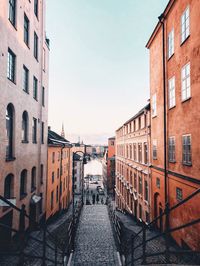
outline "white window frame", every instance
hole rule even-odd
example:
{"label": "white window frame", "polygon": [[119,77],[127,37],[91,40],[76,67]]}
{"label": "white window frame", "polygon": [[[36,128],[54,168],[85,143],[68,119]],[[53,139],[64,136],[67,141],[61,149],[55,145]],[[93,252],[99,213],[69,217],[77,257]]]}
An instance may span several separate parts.
{"label": "white window frame", "polygon": [[175,157],[176,159],[175,152],[175,137],[173,136],[171,137],[169,137],[168,150],[169,158],[169,162],[175,162]]}
{"label": "white window frame", "polygon": [[183,13],[181,17],[181,43],[182,43],[189,37],[190,33],[190,10],[189,6],[188,6]]}
{"label": "white window frame", "polygon": [[[182,163],[185,165],[191,166],[192,164],[192,141],[191,134],[185,134],[187,135],[183,135],[182,138],[182,158],[183,156],[182,160]],[[184,142],[184,138],[188,138],[189,136],[190,142],[190,148],[189,152],[187,147],[187,151],[188,152],[184,153],[184,145],[185,144]],[[185,161],[184,158],[184,154],[186,154],[187,159]],[[190,159],[190,160],[188,159],[189,157]]]}
{"label": "white window frame", "polygon": [[156,97],[156,93],[152,95],[152,117],[158,116],[157,115],[157,108]]}
{"label": "white window frame", "polygon": [[174,29],[172,29],[168,36],[168,59],[171,58],[171,57],[174,53]]}
{"label": "white window frame", "polygon": [[[157,141],[158,140],[154,139],[152,145],[152,156],[153,160],[157,160]],[[156,157],[154,153],[154,151],[156,153]]]}
{"label": "white window frame", "polygon": [[181,72],[181,89],[182,101],[184,101],[190,98],[191,96],[191,92],[190,75],[190,62],[188,63],[182,67]]}
{"label": "white window frame", "polygon": [[168,100],[169,108],[169,109],[175,106],[176,104],[175,88],[175,76],[173,76],[170,80],[169,78],[168,85],[168,96],[169,102]]}

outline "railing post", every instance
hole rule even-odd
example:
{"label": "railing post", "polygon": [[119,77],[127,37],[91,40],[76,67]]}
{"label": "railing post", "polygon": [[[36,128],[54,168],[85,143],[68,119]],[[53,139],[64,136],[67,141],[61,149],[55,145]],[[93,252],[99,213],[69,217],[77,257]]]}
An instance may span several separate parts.
{"label": "railing post", "polygon": [[142,243],[143,257],[142,263],[145,264],[146,264],[146,225],[144,221],[142,224],[143,229],[142,234],[143,232],[143,238],[142,236],[143,242]]}
{"label": "railing post", "polygon": [[25,218],[26,214],[25,205],[23,204],[21,208],[19,220],[19,233],[20,247],[20,251],[19,266],[25,265],[24,264],[24,255],[25,239]]}
{"label": "railing post", "polygon": [[165,241],[165,246],[166,248],[165,253],[166,263],[170,263],[170,259],[169,244],[170,244],[169,241],[169,228],[170,230],[169,217],[170,211],[169,207],[169,203],[166,203],[165,214],[166,214],[165,229],[165,236],[166,234]]}
{"label": "railing post", "polygon": [[132,235],[131,240],[131,266],[134,266],[134,235]]}
{"label": "railing post", "polygon": [[[55,266],[57,266],[57,255],[58,253],[57,244],[56,242],[55,245]],[[56,241],[57,242],[57,238]]]}
{"label": "railing post", "polygon": [[44,221],[43,232],[43,254],[42,258],[43,256],[42,261],[42,266],[45,266],[46,264],[46,225]]}

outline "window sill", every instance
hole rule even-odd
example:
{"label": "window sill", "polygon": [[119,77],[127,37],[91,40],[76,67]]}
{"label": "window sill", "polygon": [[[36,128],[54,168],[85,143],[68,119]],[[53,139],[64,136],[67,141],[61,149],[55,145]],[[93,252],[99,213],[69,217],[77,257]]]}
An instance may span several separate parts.
{"label": "window sill", "polygon": [[8,157],[7,159],[6,157],[6,162],[8,162],[16,160],[16,157]]}
{"label": "window sill", "polygon": [[156,118],[157,116],[157,114],[153,115],[152,114],[152,118]]}
{"label": "window sill", "polygon": [[38,143],[35,141],[31,143],[36,144]]}
{"label": "window sill", "polygon": [[22,143],[27,144],[30,142],[27,140],[22,140]]}
{"label": "window sill", "polygon": [[170,107],[169,106],[169,110],[171,110],[175,108],[177,106],[175,105]]}
{"label": "window sill", "polygon": [[186,166],[191,167],[192,165],[192,163],[186,163],[182,162],[183,166]]}
{"label": "window sill", "polygon": [[181,46],[189,39],[190,35],[190,34],[184,39],[185,40],[181,42],[180,46]]}
{"label": "window sill", "polygon": [[38,99],[34,97],[33,98],[34,100],[38,102]]}
{"label": "window sill", "polygon": [[11,82],[16,85],[16,81],[11,79],[8,77],[6,78]]}
{"label": "window sill", "polygon": [[191,98],[191,96],[187,98],[183,100],[182,99],[182,103],[189,101]]}
{"label": "window sill", "polygon": [[9,19],[8,19],[10,23],[17,32],[17,30],[16,25],[12,23],[13,22]]}
{"label": "window sill", "polygon": [[23,200],[27,195],[27,193],[22,194],[24,195],[20,195],[20,200]]}
{"label": "window sill", "polygon": [[29,94],[29,91],[28,90],[24,90],[23,88],[23,91],[27,94]]}
{"label": "window sill", "polygon": [[24,41],[25,44],[28,49],[30,50],[30,48],[29,43],[27,43]]}
{"label": "window sill", "polygon": [[170,61],[171,57],[172,59],[174,55],[174,51],[173,54],[169,56],[167,60]]}

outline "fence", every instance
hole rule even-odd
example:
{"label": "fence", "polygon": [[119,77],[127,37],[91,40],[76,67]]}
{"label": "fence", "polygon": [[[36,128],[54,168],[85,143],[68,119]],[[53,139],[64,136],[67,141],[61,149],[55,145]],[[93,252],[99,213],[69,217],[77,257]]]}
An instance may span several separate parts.
{"label": "fence", "polygon": [[[26,214],[25,205],[22,205],[22,208],[18,208],[4,197],[0,195],[0,200],[6,203],[9,207],[5,208],[11,208],[16,211],[19,215],[19,231],[4,223],[0,222],[0,227],[1,227],[13,234],[19,239],[19,247],[14,250],[0,250],[0,259],[4,257],[5,258],[11,257],[15,258],[15,265],[25,265],[28,259],[40,261],[43,266],[47,265],[47,263],[51,263],[56,266],[59,265],[64,265],[65,262],[69,257],[74,241],[77,224],[78,223],[82,207],[82,204],[78,203],[75,209],[73,219],[70,223],[67,230],[67,240],[64,246],[60,245],[59,240],[56,236],[51,233],[48,229],[45,222],[41,225],[32,220],[30,216]],[[40,234],[39,238],[34,236],[29,232],[25,230],[26,218],[29,222],[35,223],[35,229],[41,231],[42,235]],[[30,241],[34,241],[34,246],[40,245],[39,254],[30,254],[36,252],[26,252],[28,241],[30,244]]]}

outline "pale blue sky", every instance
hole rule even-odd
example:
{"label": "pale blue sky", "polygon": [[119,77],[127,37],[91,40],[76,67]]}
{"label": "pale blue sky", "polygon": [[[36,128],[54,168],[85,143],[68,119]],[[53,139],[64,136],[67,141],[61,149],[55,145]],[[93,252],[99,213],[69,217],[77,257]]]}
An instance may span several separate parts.
{"label": "pale blue sky", "polygon": [[58,0],[47,0],[47,34],[50,39],[50,45],[49,110],[49,125],[51,125],[52,129],[60,133],[63,121],[65,128],[66,138],[73,141],[76,140],[78,135],[87,143],[107,143],[107,138],[115,134],[115,130],[120,126],[146,104],[149,97],[149,65],[148,50],[144,47],[157,22],[158,18],[169,0]]}

